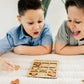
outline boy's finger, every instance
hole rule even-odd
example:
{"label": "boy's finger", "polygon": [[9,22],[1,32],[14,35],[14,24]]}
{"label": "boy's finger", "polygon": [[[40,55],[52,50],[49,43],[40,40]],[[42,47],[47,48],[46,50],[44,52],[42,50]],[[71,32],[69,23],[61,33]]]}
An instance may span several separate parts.
{"label": "boy's finger", "polygon": [[13,68],[12,70],[12,66],[10,69],[9,65],[7,66],[8,65],[4,65],[4,66],[0,68],[2,70],[6,71],[10,71],[14,70]]}
{"label": "boy's finger", "polygon": [[7,71],[14,70],[16,69],[12,67],[8,64],[5,64],[4,66]]}
{"label": "boy's finger", "polygon": [[10,66],[14,68],[15,68],[15,65],[11,62],[8,60],[4,61]]}

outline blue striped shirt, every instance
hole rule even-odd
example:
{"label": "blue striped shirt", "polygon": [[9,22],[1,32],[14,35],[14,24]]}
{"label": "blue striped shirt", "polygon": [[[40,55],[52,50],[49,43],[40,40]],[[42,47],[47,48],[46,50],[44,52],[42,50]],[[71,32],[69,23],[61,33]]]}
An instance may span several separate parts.
{"label": "blue striped shirt", "polygon": [[52,35],[51,33],[49,24],[45,22],[44,25],[44,26],[40,34],[37,38],[33,38],[30,36],[25,34],[24,32],[23,25],[21,24],[17,27],[12,28],[12,29],[7,32],[5,37],[2,39],[0,39],[0,53],[2,53],[2,54],[6,52],[11,49],[12,49],[17,46],[20,45],[33,46],[44,45],[53,44]]}

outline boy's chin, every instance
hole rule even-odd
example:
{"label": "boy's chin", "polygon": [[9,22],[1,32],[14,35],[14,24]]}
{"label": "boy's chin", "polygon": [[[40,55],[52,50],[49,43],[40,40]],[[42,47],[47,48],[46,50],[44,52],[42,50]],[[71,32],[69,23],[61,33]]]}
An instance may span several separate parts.
{"label": "boy's chin", "polygon": [[74,37],[76,41],[77,40],[81,40],[83,38],[78,37]]}
{"label": "boy's chin", "polygon": [[32,36],[33,38],[37,38],[39,36]]}

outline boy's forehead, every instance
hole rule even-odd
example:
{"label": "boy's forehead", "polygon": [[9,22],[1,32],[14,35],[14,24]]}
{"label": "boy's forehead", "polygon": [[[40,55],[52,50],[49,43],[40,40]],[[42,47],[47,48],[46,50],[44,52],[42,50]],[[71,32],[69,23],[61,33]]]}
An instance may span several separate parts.
{"label": "boy's forehead", "polygon": [[40,11],[44,12],[45,11],[41,8],[37,9],[29,9],[25,10],[25,13],[33,13],[39,11]]}
{"label": "boy's forehead", "polygon": [[84,16],[84,14],[83,10],[74,6],[72,6],[68,8],[68,17],[73,16],[77,17],[75,16],[80,17]]}
{"label": "boy's forehead", "polygon": [[25,20],[33,21],[31,20],[41,20],[39,19],[43,20],[44,18],[44,16],[37,16],[39,17],[33,16],[35,17],[29,16],[23,16],[21,17]]}
{"label": "boy's forehead", "polygon": [[32,20],[34,18],[43,18],[44,16],[44,11],[40,10],[27,10],[22,17],[25,19],[29,19]]}

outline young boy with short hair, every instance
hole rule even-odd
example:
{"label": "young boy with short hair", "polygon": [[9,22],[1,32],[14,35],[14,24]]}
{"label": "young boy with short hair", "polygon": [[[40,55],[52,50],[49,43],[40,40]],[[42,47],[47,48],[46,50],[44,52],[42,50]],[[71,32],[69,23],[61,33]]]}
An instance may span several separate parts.
{"label": "young boy with short hair", "polygon": [[[9,31],[7,32],[6,36],[2,39],[0,41],[0,53],[1,55],[8,51],[8,50],[13,49],[16,54],[33,55],[40,55],[49,54],[52,50],[52,37],[49,24],[46,24],[48,23],[44,21],[44,11],[42,3],[40,0],[19,0],[18,3],[18,9],[19,15],[17,16],[18,20],[20,23],[21,24],[17,27],[13,28]],[[0,59],[0,67],[3,67],[1,68],[0,69],[5,70],[14,70],[14,65],[8,61],[6,62],[4,61],[7,61],[1,58]],[[6,67],[7,66],[9,67]]]}
{"label": "young boy with short hair", "polygon": [[55,48],[55,53],[63,55],[73,55],[84,54],[84,0],[66,0],[65,6],[68,14],[68,21],[64,21],[59,30],[56,37]]}

